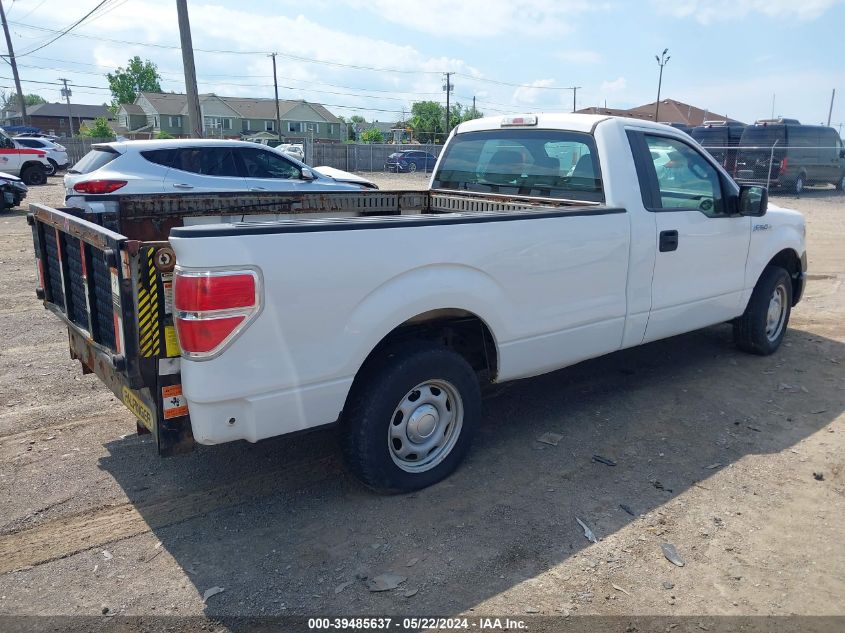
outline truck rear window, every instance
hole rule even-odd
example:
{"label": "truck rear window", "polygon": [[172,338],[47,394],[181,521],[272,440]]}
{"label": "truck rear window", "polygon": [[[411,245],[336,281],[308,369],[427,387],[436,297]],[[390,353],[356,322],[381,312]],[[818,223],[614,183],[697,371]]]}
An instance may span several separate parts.
{"label": "truck rear window", "polygon": [[532,196],[595,202],[604,201],[600,169],[593,137],[584,133],[536,129],[512,129],[508,130],[491,130],[458,134],[450,142],[434,179],[433,188]]}

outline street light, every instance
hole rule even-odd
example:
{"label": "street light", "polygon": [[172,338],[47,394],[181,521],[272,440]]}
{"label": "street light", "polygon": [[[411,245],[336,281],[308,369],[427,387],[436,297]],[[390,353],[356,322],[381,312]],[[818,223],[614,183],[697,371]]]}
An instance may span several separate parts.
{"label": "street light", "polygon": [[668,51],[667,47],[660,56],[655,55],[655,58],[660,68],[657,98],[654,118],[655,122],[658,122],[660,99],[660,95],[662,83],[662,78],[663,68],[668,62],[671,57],[667,55]]}

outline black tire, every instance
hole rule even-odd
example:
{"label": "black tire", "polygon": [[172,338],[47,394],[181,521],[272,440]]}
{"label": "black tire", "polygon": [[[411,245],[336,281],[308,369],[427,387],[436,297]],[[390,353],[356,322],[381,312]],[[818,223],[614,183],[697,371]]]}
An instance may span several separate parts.
{"label": "black tire", "polygon": [[835,188],[840,191],[845,191],[845,173],[844,173],[842,174],[841,174],[839,179],[837,183],[835,183]]}
{"label": "black tire", "polygon": [[[791,312],[792,298],[792,285],[790,276],[785,269],[775,266],[768,266],[757,282],[745,311],[733,324],[734,343],[742,350],[756,355],[770,355],[778,349],[786,332]],[[782,295],[783,310],[778,320],[779,325],[776,330],[772,331],[770,311],[776,291]]]}
{"label": "black tire", "polygon": [[412,173],[417,171],[417,167],[416,163],[412,162],[408,164],[408,171]]}
{"label": "black tire", "polygon": [[47,158],[49,165],[45,167],[45,172],[47,176],[55,175],[58,171],[58,164],[54,160]]}
{"label": "black tire", "polygon": [[47,172],[43,165],[37,164],[39,165],[30,165],[23,169],[20,176],[22,181],[29,186],[46,184],[47,180]]}
{"label": "black tire", "polygon": [[[467,453],[481,416],[481,395],[476,373],[463,357],[448,348],[433,343],[413,341],[389,350],[363,368],[354,383],[342,415],[342,446],[349,469],[367,486],[379,492],[392,493],[412,491],[427,487],[445,478],[457,468]],[[444,406],[451,418],[437,416],[433,429],[425,436],[424,441],[442,432],[448,439],[443,441],[444,449],[432,448],[427,454],[438,460],[427,467],[425,463],[429,456],[421,456],[420,467],[428,469],[410,473],[398,464],[396,438],[391,436],[400,426],[402,416],[398,409],[423,387],[433,393],[438,390],[429,383],[447,386],[442,393],[449,402],[448,389],[452,389],[457,396],[450,406]],[[428,404],[424,404],[410,415],[401,427],[410,447],[417,446],[408,439],[412,420]],[[406,467],[415,467],[408,460]],[[454,433],[449,435],[450,426]]]}
{"label": "black tire", "polygon": [[803,191],[806,184],[806,175],[802,173],[798,175],[794,184],[793,189],[793,193],[796,195],[800,195]]}

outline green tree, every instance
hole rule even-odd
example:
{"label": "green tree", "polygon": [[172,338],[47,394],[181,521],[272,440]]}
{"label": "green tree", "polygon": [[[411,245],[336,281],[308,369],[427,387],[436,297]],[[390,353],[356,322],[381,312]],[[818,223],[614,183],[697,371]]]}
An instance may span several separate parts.
{"label": "green tree", "polygon": [[83,125],[80,129],[80,135],[86,136],[99,139],[114,139],[115,135],[113,131],[110,127],[107,119],[103,117],[96,119],[92,125]]}
{"label": "green tree", "polygon": [[139,91],[156,92],[161,92],[160,77],[158,73],[156,64],[148,60],[142,61],[138,55],[129,60],[126,68],[120,67],[113,73],[107,73],[108,82],[113,97],[111,106],[116,107],[123,103],[133,103]]}
{"label": "green tree", "polygon": [[360,138],[363,143],[384,143],[384,137],[381,131],[377,128],[373,127],[374,128],[369,128],[361,132]]}
{"label": "green tree", "polygon": [[450,129],[463,122],[483,117],[484,113],[472,107],[464,107],[459,103],[456,102],[450,109]]}
{"label": "green tree", "polygon": [[411,117],[408,122],[409,126],[412,128],[417,139],[422,142],[434,142],[438,134],[443,137],[445,118],[445,109],[441,104],[435,101],[421,101],[413,104],[411,110]]}
{"label": "green tree", "polygon": [[362,124],[366,122],[365,118],[363,116],[359,115],[353,115],[349,120],[353,123]]}
{"label": "green tree", "polygon": [[[0,108],[7,110],[19,110],[17,93],[10,91],[0,91]],[[47,103],[45,99],[39,95],[32,93],[24,95],[24,101],[27,106],[37,105]]]}
{"label": "green tree", "polygon": [[162,130],[157,133],[156,138],[159,139],[171,139],[175,138],[175,137],[167,132]]}

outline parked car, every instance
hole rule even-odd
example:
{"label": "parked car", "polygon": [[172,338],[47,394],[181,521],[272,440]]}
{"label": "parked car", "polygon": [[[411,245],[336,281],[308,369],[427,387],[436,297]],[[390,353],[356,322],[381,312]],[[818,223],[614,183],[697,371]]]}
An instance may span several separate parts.
{"label": "parked car", "polygon": [[45,151],[49,166],[46,174],[51,175],[68,168],[69,164],[68,154],[65,147],[57,143],[46,138],[40,137],[17,136],[13,139],[16,144],[21,147],[39,149]]}
{"label": "parked car", "polygon": [[[39,297],[67,324],[72,354],[100,377],[132,411],[164,455],[189,450],[194,442],[217,444],[239,440],[255,441],[338,422],[342,447],[351,470],[374,489],[396,492],[422,488],[448,476],[466,455],[482,417],[481,386],[538,375],[594,357],[712,325],[731,322],[737,347],[759,356],[775,353],[786,335],[791,309],[802,297],[806,268],[805,223],[801,213],[768,205],[765,186],[739,186],[693,139],[678,130],[640,120],[579,114],[534,114],[479,119],[459,124],[450,136],[428,190],[384,193],[362,191],[306,197],[290,194],[256,207],[254,197],[208,196],[201,200],[156,196],[131,200],[132,217],[108,230],[59,210],[39,208],[30,216],[39,271]],[[570,175],[551,148],[578,145],[578,163]],[[62,232],[74,236],[79,247],[57,257]],[[659,173],[655,161],[668,155],[675,174]],[[249,221],[251,214],[278,215],[274,221]],[[200,213],[204,223],[187,222]]]}
{"label": "parked car", "polygon": [[28,191],[28,187],[19,177],[9,174],[0,172],[0,211],[17,207],[26,197]]}
{"label": "parked car", "polygon": [[64,177],[66,205],[90,210],[92,204],[113,201],[115,196],[148,193],[267,191],[353,191],[365,188],[377,188],[374,184],[360,177],[336,169],[329,177],[278,150],[250,142],[197,139],[169,139],[165,140],[115,142],[92,145],[91,151],[72,167]]}
{"label": "parked car", "polygon": [[788,189],[798,195],[806,185],[831,183],[841,190],[845,189],[845,148],[839,135],[834,128],[824,126],[804,125],[793,119],[761,120],[746,127],[742,135],[736,161],[736,178],[738,182],[768,184],[768,186]]}
{"label": "parked car", "polygon": [[703,147],[731,174],[735,174],[737,149],[740,143],[745,126],[742,122],[724,121],[705,121],[703,125],[693,128],[690,135]]}
{"label": "parked car", "polygon": [[0,171],[19,177],[27,185],[39,185],[47,183],[47,175],[52,166],[48,160],[46,150],[23,147],[16,145],[15,140],[0,129]]}
{"label": "parked car", "polygon": [[437,158],[431,153],[419,150],[403,150],[405,151],[396,152],[389,155],[384,165],[384,170],[394,172],[404,172],[431,171],[436,164]]}
{"label": "parked car", "polygon": [[284,143],[277,146],[277,148],[289,156],[290,156],[301,162],[304,162],[305,158],[303,145],[299,144],[288,144]]}

